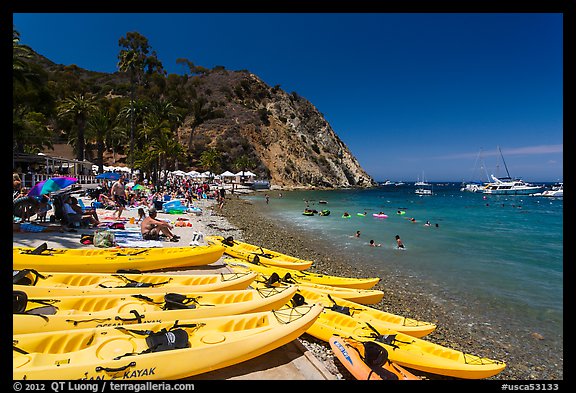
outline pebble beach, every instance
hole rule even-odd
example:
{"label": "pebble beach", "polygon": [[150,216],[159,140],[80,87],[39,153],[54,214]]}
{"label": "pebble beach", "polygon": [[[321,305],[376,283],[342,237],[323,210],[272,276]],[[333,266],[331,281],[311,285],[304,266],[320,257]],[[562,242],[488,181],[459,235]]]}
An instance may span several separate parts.
{"label": "pebble beach", "polygon": [[[563,380],[563,353],[559,354],[547,345],[546,338],[535,333],[528,336],[511,331],[505,326],[494,326],[475,319],[469,315],[454,312],[448,302],[433,301],[410,282],[409,277],[398,277],[393,274],[382,278],[375,288],[384,291],[385,295],[380,303],[371,306],[392,313],[434,323],[438,326],[426,339],[441,345],[457,350],[502,361],[508,364],[503,371],[490,379],[497,380]],[[376,273],[365,268],[359,269],[354,265],[354,261],[343,260],[336,250],[328,248],[304,235],[295,229],[285,225],[279,225],[256,209],[252,203],[238,195],[228,195],[222,211],[213,206],[213,215],[224,217],[228,224],[213,225],[214,233],[223,236],[232,236],[240,240],[301,258],[315,260],[314,264],[310,271],[324,274],[354,277],[376,277]],[[322,361],[331,372],[341,379],[353,379],[342,366],[335,362],[329,345],[305,333],[299,340]],[[451,378],[419,372],[414,372],[427,379],[434,380]]]}

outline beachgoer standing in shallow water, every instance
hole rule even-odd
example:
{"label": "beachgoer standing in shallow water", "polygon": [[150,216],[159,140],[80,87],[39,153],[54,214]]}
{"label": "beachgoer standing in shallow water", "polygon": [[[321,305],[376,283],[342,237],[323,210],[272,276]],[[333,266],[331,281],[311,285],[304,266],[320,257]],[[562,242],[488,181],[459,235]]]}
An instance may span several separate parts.
{"label": "beachgoer standing in shallow water", "polygon": [[399,236],[400,235],[396,235],[395,237],[397,244],[397,248],[400,249],[404,249],[405,247],[402,241]]}

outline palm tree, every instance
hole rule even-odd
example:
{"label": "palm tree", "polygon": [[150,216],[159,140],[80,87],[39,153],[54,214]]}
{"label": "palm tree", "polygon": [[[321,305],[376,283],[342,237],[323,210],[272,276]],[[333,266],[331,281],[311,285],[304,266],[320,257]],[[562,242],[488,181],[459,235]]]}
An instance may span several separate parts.
{"label": "palm tree", "polygon": [[28,62],[33,58],[33,52],[31,48],[20,43],[20,33],[13,28],[13,80],[23,85],[30,83],[37,85],[39,84],[39,75],[32,71]]}
{"label": "palm tree", "polygon": [[146,114],[143,121],[142,128],[142,132],[144,136],[146,142],[148,142],[156,137],[160,137],[163,133],[173,134],[170,127],[170,123],[165,119],[161,118],[157,113],[152,112]]}
{"label": "palm tree", "polygon": [[211,149],[206,150],[201,153],[200,160],[201,165],[205,168],[209,170],[214,173],[220,173],[222,166],[222,156],[221,152],[214,148],[209,148]]}
{"label": "palm tree", "polygon": [[[129,73],[131,89],[130,96],[130,107],[133,108],[135,97],[135,93],[136,85],[140,85],[143,82],[145,73],[151,74],[155,72],[162,73],[163,69],[161,62],[158,59],[155,52],[148,56],[150,48],[147,38],[136,32],[128,32],[125,37],[120,38],[119,45],[123,48],[118,55],[118,70]],[[133,169],[134,153],[134,111],[130,110],[130,155],[131,169]]]}
{"label": "palm tree", "polygon": [[76,148],[77,160],[83,161],[85,156],[85,136],[84,134],[87,120],[91,113],[97,109],[96,100],[90,95],[77,94],[61,101],[57,108],[58,117],[62,119],[72,118],[77,128],[76,141]]}
{"label": "palm tree", "polygon": [[164,174],[166,177],[166,172],[169,164],[173,163],[177,159],[183,158],[185,153],[184,147],[176,140],[170,132],[161,132],[152,139],[147,150],[146,156],[153,156],[157,162],[157,167],[165,172]]}
{"label": "palm tree", "polygon": [[97,164],[99,168],[99,172],[103,172],[103,167],[104,163],[103,156],[105,148],[105,141],[109,135],[113,132],[115,125],[109,111],[105,109],[100,109],[92,114],[88,120],[87,125],[87,130],[93,135],[96,140],[97,148]]}
{"label": "palm tree", "polygon": [[[253,168],[254,166],[254,162],[248,155],[244,154],[235,159],[233,164],[236,170],[239,171],[246,172],[249,168]],[[241,176],[241,181],[243,181],[245,176]]]}

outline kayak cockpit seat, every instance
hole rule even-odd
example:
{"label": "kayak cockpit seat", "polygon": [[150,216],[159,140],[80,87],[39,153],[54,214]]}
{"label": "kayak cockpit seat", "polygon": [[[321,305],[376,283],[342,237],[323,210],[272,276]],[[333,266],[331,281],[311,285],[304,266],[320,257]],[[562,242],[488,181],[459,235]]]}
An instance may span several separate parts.
{"label": "kayak cockpit seat", "polygon": [[[24,291],[13,291],[13,314],[39,315],[40,316],[49,315],[53,315],[57,313],[57,308],[50,303],[55,301],[40,299],[29,299],[27,295]],[[41,306],[27,310],[28,304],[30,303],[36,303],[41,304]]]}

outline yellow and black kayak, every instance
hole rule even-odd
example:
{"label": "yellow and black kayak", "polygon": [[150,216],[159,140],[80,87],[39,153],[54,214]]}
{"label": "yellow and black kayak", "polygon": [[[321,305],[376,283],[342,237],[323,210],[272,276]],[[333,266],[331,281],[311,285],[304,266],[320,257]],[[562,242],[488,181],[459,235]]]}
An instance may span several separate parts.
{"label": "yellow and black kayak", "polygon": [[209,244],[219,245],[223,245],[225,249],[224,253],[235,258],[243,259],[249,262],[261,262],[273,266],[296,270],[304,270],[309,268],[313,265],[313,261],[303,259],[275,251],[255,245],[235,240],[231,237],[225,238],[221,236],[206,236],[205,239]]}
{"label": "yellow and black kayak", "polygon": [[501,372],[507,366],[504,362],[470,354],[462,351],[458,351],[424,339],[415,337],[389,329],[377,329],[368,322],[362,324],[350,323],[350,319],[337,315],[338,313],[322,313],[314,324],[305,332],[327,343],[333,335],[354,339],[361,342],[371,341],[384,347],[387,351],[390,361],[401,366],[434,374],[465,379],[482,379],[491,377]]}
{"label": "yellow and black kayak", "polygon": [[286,309],[216,317],[202,317],[116,327],[79,329],[74,331],[40,332],[25,334],[14,334],[13,339],[13,380],[106,380],[110,379],[125,380],[171,380],[189,377],[230,366],[251,359],[285,345],[303,334],[322,310],[322,305],[305,305]]}
{"label": "yellow and black kayak", "polygon": [[296,287],[284,287],[280,288],[271,288],[202,292],[174,293],[154,293],[122,295],[115,294],[97,295],[29,297],[24,291],[13,291],[13,334],[21,334],[43,331],[72,330],[88,327],[119,326],[141,323],[169,321],[179,319],[228,315],[276,309],[288,304],[296,291]]}
{"label": "yellow and black kayak", "polygon": [[202,246],[174,247],[140,248],[114,248],[50,249],[45,243],[37,248],[13,247],[13,269],[19,270],[28,269],[34,269],[38,271],[67,272],[115,273],[119,270],[127,270],[150,271],[171,268],[179,268],[206,265],[216,262],[223,256],[224,250],[223,245],[213,244]]}
{"label": "yellow and black kayak", "polygon": [[[348,300],[363,304],[375,304],[381,301],[384,295],[384,291],[373,289],[359,289],[309,283],[298,283],[287,281],[283,281],[275,271],[270,276],[260,273],[258,277],[250,285],[256,288],[261,288],[269,286],[294,286],[301,288],[320,294],[329,295]],[[239,273],[252,271],[246,267],[234,264],[227,264],[233,271]]]}
{"label": "yellow and black kayak", "polygon": [[[303,286],[299,286],[297,293],[303,296],[303,301],[308,304],[318,303],[323,305],[324,309],[320,317],[319,326],[324,322],[331,324],[333,320],[338,322],[333,324],[336,326],[342,324],[350,328],[357,326],[363,327],[367,321],[373,326],[380,330],[394,330],[415,337],[421,338],[433,332],[436,328],[435,324],[406,317],[386,312],[366,305],[329,295],[312,291]],[[321,337],[326,338],[330,332],[329,330]]]}
{"label": "yellow and black kayak", "polygon": [[304,283],[328,285],[332,286],[359,289],[370,289],[380,282],[380,278],[376,277],[364,278],[345,277],[341,276],[328,275],[283,268],[275,266],[267,265],[261,262],[250,262],[236,258],[227,258],[223,260],[227,264],[243,265],[253,271],[269,275],[275,272],[286,281],[291,279],[296,283]]}
{"label": "yellow and black kayak", "polygon": [[28,296],[45,296],[54,295],[65,296],[91,294],[118,294],[166,292],[197,291],[207,292],[212,291],[246,289],[257,276],[256,272],[238,273],[198,274],[172,274],[120,273],[92,273],[70,272],[38,272],[33,269],[13,270],[13,290],[25,291]]}

